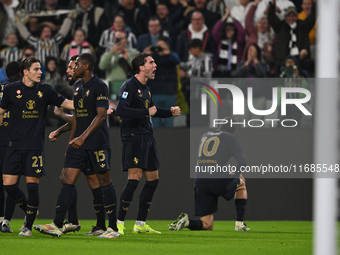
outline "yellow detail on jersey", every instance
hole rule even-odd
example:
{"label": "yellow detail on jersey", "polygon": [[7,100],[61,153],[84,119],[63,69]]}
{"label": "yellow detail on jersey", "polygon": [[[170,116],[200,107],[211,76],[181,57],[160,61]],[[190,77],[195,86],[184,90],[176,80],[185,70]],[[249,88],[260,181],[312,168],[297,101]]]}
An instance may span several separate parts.
{"label": "yellow detail on jersey", "polygon": [[109,210],[105,213],[107,214],[111,214],[113,211],[114,210]]}
{"label": "yellow detail on jersey", "polygon": [[133,160],[136,165],[137,165],[139,160],[135,157]]}
{"label": "yellow detail on jersey", "polygon": [[77,92],[75,92],[74,95],[75,96],[79,93]]}
{"label": "yellow detail on jersey", "polygon": [[38,169],[34,171],[37,173],[39,173],[43,170]]}
{"label": "yellow detail on jersey", "polygon": [[31,211],[26,211],[27,214],[33,214],[35,212]]}
{"label": "yellow detail on jersey", "polygon": [[105,167],[105,164],[101,164],[100,167],[103,168]]}
{"label": "yellow detail on jersey", "polygon": [[144,95],[140,94],[139,93],[139,97],[142,97]]}
{"label": "yellow detail on jersey", "polygon": [[33,110],[35,106],[35,101],[31,100],[30,100],[26,103],[26,107],[30,110]]}
{"label": "yellow detail on jersey", "polygon": [[122,207],[124,211],[128,211],[128,207]]}
{"label": "yellow detail on jersey", "polygon": [[42,98],[43,94],[41,91],[37,91],[39,92],[37,94],[39,98]]}
{"label": "yellow detail on jersey", "polygon": [[149,108],[149,100],[147,98],[145,101],[145,107],[148,108]]}
{"label": "yellow detail on jersey", "polygon": [[78,103],[78,106],[81,108],[83,108],[83,99],[80,99]]}
{"label": "yellow detail on jersey", "polygon": [[88,97],[90,93],[90,90],[87,90],[86,95]]}
{"label": "yellow detail on jersey", "polygon": [[18,99],[22,98],[22,95],[18,95],[16,96]]}

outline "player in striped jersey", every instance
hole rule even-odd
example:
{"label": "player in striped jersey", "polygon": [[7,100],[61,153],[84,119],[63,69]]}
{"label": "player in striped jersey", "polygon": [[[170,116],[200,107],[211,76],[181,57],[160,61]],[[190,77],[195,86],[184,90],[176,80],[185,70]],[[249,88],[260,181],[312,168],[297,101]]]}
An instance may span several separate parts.
{"label": "player in striped jersey", "polygon": [[137,40],[135,35],[131,32],[124,31],[126,26],[123,17],[119,15],[117,15],[114,20],[112,27],[111,27],[103,32],[100,39],[99,44],[100,47],[105,48],[105,51],[110,52],[114,45],[115,32],[122,32],[126,34],[127,43],[127,47],[135,48],[137,43]]}
{"label": "player in striped jersey", "polygon": [[36,57],[41,60],[42,65],[45,65],[46,57],[54,57],[59,59],[59,50],[58,45],[63,41],[70,29],[72,23],[71,14],[65,19],[60,29],[56,35],[52,37],[52,29],[48,26],[43,26],[41,32],[40,36],[39,38],[32,36],[28,30],[18,17],[16,19],[19,32],[22,38],[26,40],[29,44],[33,45],[36,49]]}
{"label": "player in striped jersey", "polygon": [[10,62],[15,61],[21,61],[21,60],[23,56],[23,50],[18,48],[17,46],[18,42],[18,38],[17,38],[16,34],[13,33],[8,35],[7,40],[8,47],[4,48],[0,51],[0,58],[4,60],[4,63],[2,64],[6,65]]}

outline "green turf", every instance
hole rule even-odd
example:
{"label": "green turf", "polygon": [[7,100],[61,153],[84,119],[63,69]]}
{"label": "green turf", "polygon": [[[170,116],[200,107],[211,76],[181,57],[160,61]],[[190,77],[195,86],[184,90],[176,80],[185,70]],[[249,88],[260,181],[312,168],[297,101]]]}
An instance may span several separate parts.
{"label": "green turf", "polygon": [[[22,220],[12,220],[11,227],[14,233],[10,234],[0,232],[0,254],[83,254],[99,255],[106,254],[149,254],[147,255],[158,254],[164,255],[167,254],[224,254],[239,255],[265,254],[276,255],[285,254],[293,255],[312,254],[312,222],[274,221],[251,221],[246,224],[251,228],[251,232],[234,232],[234,222],[228,221],[217,221],[215,222],[213,231],[191,231],[187,229],[175,232],[169,231],[168,226],[172,221],[147,221],[153,228],[162,232],[162,235],[152,234],[132,234],[133,221],[125,221],[126,234],[117,239],[101,239],[96,237],[86,236],[82,235],[91,229],[92,220],[81,220],[80,222],[82,227],[80,232],[66,234],[59,238],[41,234],[33,229],[33,237],[19,237],[18,235]],[[51,220],[42,220],[40,219],[35,221],[36,224],[46,224],[52,222]]]}

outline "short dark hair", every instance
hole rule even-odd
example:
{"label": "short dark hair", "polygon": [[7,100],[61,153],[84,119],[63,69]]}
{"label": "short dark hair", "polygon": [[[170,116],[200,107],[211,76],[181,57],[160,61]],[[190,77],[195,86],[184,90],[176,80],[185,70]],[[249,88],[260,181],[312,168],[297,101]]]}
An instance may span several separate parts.
{"label": "short dark hair", "polygon": [[96,60],[94,56],[92,54],[88,53],[83,53],[79,55],[78,59],[84,62],[89,65],[89,69],[92,73],[93,72]]}
{"label": "short dark hair", "polygon": [[69,62],[71,61],[75,61],[79,56],[80,55],[74,55],[70,57]]}
{"label": "short dark hair", "polygon": [[164,36],[163,37],[162,35],[158,37],[157,41],[162,41],[165,42],[170,48],[170,42],[168,37]]}
{"label": "short dark hair", "polygon": [[9,80],[10,79],[20,79],[20,71],[21,73],[20,63],[17,61],[10,61],[6,66],[6,74]]}
{"label": "short dark hair", "polygon": [[230,117],[226,117],[223,119],[228,121],[227,122],[226,124],[220,124],[218,129],[222,131],[225,131],[230,133],[234,133],[236,131],[237,127],[238,126],[234,125],[231,124],[236,122],[236,120]]}
{"label": "short dark hair", "polygon": [[192,39],[189,43],[188,47],[189,49],[194,48],[200,48],[202,51],[203,44],[202,40],[195,38],[196,39]]}
{"label": "short dark hair", "polygon": [[160,24],[160,21],[157,16],[153,16],[148,20],[148,24],[150,21],[159,21]]}
{"label": "short dark hair", "polygon": [[136,74],[140,72],[140,68],[139,67],[144,65],[146,62],[146,58],[153,55],[146,53],[139,53],[136,55],[135,56],[132,61],[132,66],[133,70],[135,73]]}
{"label": "short dark hair", "polygon": [[24,70],[26,70],[24,69],[29,70],[32,64],[37,62],[40,63],[40,60],[34,57],[30,57],[23,59],[20,64],[20,73],[23,78]]}

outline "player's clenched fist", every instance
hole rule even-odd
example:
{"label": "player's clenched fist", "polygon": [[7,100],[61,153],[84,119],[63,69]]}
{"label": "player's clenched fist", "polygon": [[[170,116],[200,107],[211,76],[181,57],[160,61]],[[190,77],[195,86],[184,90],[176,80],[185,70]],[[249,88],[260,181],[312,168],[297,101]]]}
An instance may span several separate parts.
{"label": "player's clenched fist", "polygon": [[153,106],[149,108],[148,107],[149,113],[150,116],[154,116],[157,112],[157,108],[154,106]]}

